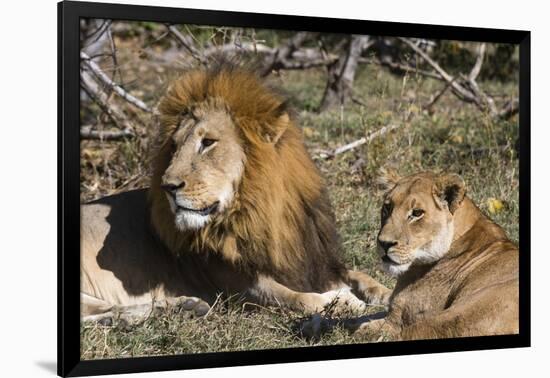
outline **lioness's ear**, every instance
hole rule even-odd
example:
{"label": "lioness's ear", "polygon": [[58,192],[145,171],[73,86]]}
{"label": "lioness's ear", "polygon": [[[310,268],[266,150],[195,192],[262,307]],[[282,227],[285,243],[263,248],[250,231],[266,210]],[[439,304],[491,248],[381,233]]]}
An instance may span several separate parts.
{"label": "lioness's ear", "polygon": [[272,144],[276,144],[287,129],[290,122],[290,118],[287,112],[283,112],[276,120],[272,125],[266,125],[263,136],[266,142]]}
{"label": "lioness's ear", "polygon": [[450,212],[454,214],[456,210],[460,205],[465,197],[466,189],[464,180],[458,174],[445,174],[440,176],[436,179],[435,190],[435,194],[439,200],[446,203]]}
{"label": "lioness's ear", "polygon": [[397,173],[393,168],[385,167],[381,167],[378,172],[378,174],[375,182],[377,189],[385,193],[389,191],[394,188],[400,179],[399,175]]}

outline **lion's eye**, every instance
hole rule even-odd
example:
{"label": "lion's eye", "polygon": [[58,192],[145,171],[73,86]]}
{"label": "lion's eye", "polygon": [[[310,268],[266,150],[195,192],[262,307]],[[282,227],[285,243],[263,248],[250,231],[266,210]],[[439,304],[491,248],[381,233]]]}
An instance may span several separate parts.
{"label": "lion's eye", "polygon": [[200,152],[204,151],[207,148],[213,145],[218,141],[214,139],[204,138],[203,140],[202,138]]}
{"label": "lion's eye", "polygon": [[412,210],[411,215],[413,218],[417,218],[421,217],[424,213],[424,210],[416,208]]}
{"label": "lion's eye", "polygon": [[203,147],[207,147],[212,145],[217,141],[213,139],[208,139],[206,138],[202,140],[202,145]]}

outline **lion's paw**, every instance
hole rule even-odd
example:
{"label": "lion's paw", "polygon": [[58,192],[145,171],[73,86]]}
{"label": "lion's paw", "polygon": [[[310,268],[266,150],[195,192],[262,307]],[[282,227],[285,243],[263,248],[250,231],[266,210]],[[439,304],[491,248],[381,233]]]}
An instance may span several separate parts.
{"label": "lion's paw", "polygon": [[349,288],[341,288],[343,289],[334,290],[326,292],[321,294],[325,301],[325,308],[328,306],[335,306],[334,308],[335,312],[344,312],[351,311],[358,312],[366,310],[366,304],[354,295]]}
{"label": "lion's paw", "polygon": [[202,317],[208,314],[210,310],[210,306],[206,302],[201,299],[196,297],[192,297],[182,296],[183,297],[172,298],[168,300],[169,305],[170,305],[181,312],[185,312],[190,315],[198,317]]}
{"label": "lion's paw", "polygon": [[365,298],[365,302],[372,305],[381,305],[385,306],[389,305],[390,299],[392,292],[393,291],[381,285],[370,288],[363,292]]}

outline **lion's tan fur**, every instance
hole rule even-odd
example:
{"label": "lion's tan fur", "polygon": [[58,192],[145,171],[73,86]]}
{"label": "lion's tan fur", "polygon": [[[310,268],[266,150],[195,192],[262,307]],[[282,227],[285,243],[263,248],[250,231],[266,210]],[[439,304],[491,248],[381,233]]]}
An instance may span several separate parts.
{"label": "lion's tan fur", "polygon": [[[120,305],[147,300],[155,296],[196,296],[212,303],[218,293],[247,295],[251,300],[318,310],[333,297],[321,293],[350,285],[361,286],[365,298],[382,302],[388,295],[387,289],[357,271],[349,277],[340,257],[340,248],[333,215],[323,181],[304,146],[300,132],[286,109],[283,99],[252,73],[237,67],[223,66],[212,69],[196,69],[187,72],[174,82],[158,106],[158,127],[152,152],[153,173],[147,208],[143,192],[126,193],[83,206],[86,221],[82,223],[83,293]],[[236,132],[235,144],[244,153],[242,177],[234,184],[234,197],[229,206],[214,216],[208,224],[198,230],[182,230],[175,225],[173,212],[161,186],[169,168],[176,172],[184,172],[178,165],[185,163],[174,155],[171,140],[185,118],[202,118],[215,113],[230,123]],[[192,180],[197,171],[190,166],[183,179]],[[218,162],[225,158],[212,152]],[[201,173],[209,170],[208,166],[202,166]]]}
{"label": "lion's tan fur", "polygon": [[[518,333],[518,249],[507,237],[501,227],[485,216],[465,194],[464,182],[456,175],[437,175],[430,173],[420,173],[400,179],[389,176],[382,180],[386,185],[385,203],[391,203],[392,211],[383,218],[379,238],[397,243],[387,251],[391,254],[394,247],[402,255],[411,254],[394,258],[411,263],[407,270],[401,273],[391,298],[389,314],[385,319],[364,324],[357,332],[362,333],[384,330],[397,339],[421,339]],[[440,257],[428,262],[415,256],[419,249],[438,233],[448,218],[452,224],[451,244]],[[425,211],[423,223],[403,216],[410,213],[411,207],[422,207]]]}

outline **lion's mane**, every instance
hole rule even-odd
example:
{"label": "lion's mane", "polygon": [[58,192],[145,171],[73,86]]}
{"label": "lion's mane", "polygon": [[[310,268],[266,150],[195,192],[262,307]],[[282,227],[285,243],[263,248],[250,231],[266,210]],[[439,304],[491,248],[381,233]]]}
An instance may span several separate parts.
{"label": "lion's mane", "polygon": [[[171,85],[158,107],[158,128],[153,151],[153,175],[150,192],[152,226],[159,238],[174,253],[200,253],[206,255],[216,253],[250,274],[269,273],[286,286],[296,289],[322,291],[342,277],[344,269],[339,257],[340,247],[335,227],[335,222],[323,180],[305,148],[300,131],[289,114],[283,97],[270,87],[253,72],[234,65],[222,64],[211,69],[199,68],[186,72]],[[212,102],[224,104],[239,132],[246,159],[243,175],[232,205],[201,230],[182,232],[176,229],[173,216],[160,186],[161,177],[171,158],[166,142],[178,126],[181,116],[195,106]]]}

